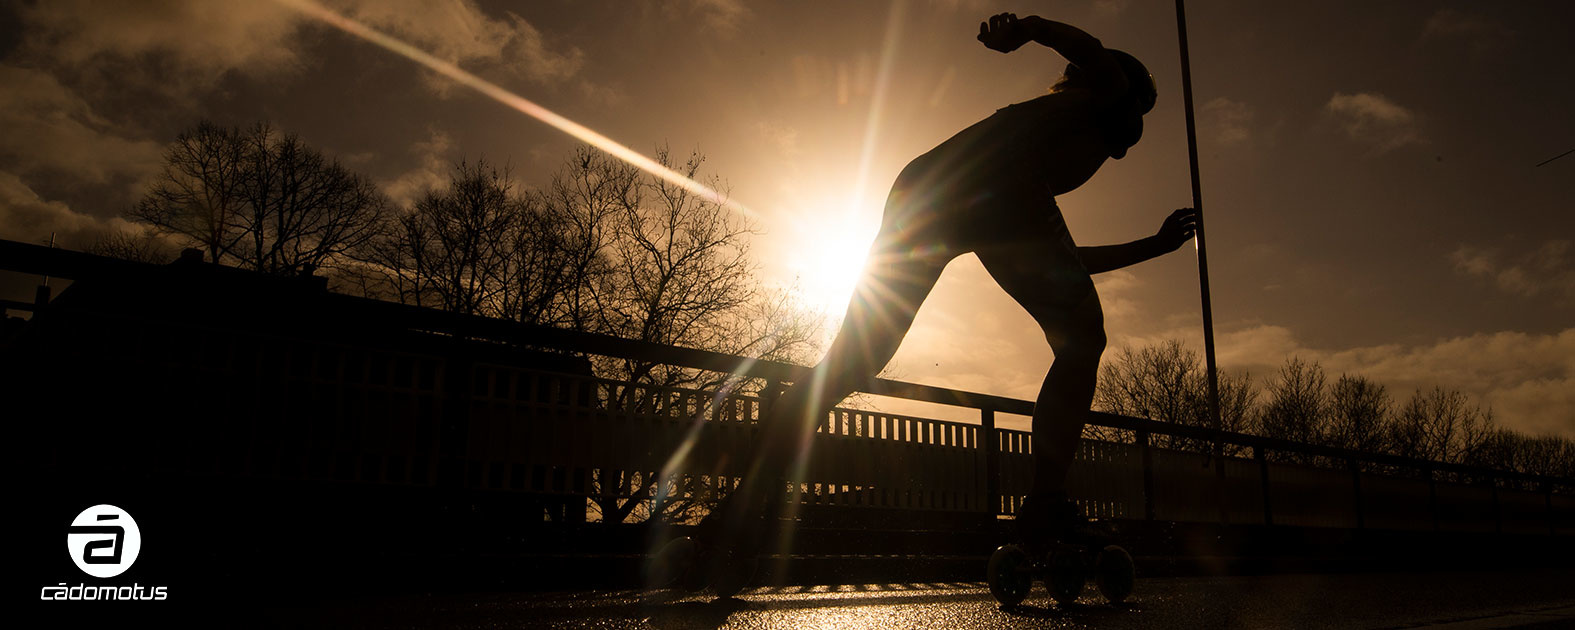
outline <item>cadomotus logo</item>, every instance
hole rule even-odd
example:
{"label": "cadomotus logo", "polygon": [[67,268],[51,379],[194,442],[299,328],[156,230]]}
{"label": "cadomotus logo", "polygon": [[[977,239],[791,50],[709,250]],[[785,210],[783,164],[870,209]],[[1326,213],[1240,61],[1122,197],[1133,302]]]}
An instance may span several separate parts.
{"label": "cadomotus logo", "polygon": [[111,578],[119,575],[131,567],[139,555],[141,547],[141,535],[136,523],[127,512],[113,505],[101,504],[86,509],[77,516],[68,531],[67,544],[70,555],[77,567],[89,575],[99,578]]}
{"label": "cadomotus logo", "polygon": [[[101,504],[86,509],[76,516],[67,531],[67,549],[75,565],[87,575],[101,579],[113,578],[127,571],[137,559],[141,550],[141,533],[134,519],[124,510],[113,505]],[[48,601],[163,601],[168,599],[168,587],[137,584],[93,584],[61,582],[53,586],[44,586],[40,592],[40,599]]]}

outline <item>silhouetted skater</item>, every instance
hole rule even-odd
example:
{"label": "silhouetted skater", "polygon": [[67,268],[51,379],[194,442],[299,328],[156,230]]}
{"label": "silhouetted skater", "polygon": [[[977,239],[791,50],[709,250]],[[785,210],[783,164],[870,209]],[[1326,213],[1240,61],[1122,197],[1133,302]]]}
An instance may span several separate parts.
{"label": "silhouetted skater", "polygon": [[767,512],[763,502],[780,503],[781,480],[794,478],[794,466],[825,410],[867,382],[892,358],[922,302],[951,258],[973,251],[990,274],[1039,323],[1055,354],[1037,400],[1033,417],[1035,472],[1032,493],[1018,517],[1024,537],[1057,537],[1082,522],[1077,509],[1065,496],[1065,480],[1094,392],[1098,364],[1105,345],[1101,305],[1089,275],[1126,267],[1177,249],[1193,236],[1196,216],[1189,208],[1173,212],[1153,236],[1120,245],[1077,247],[1054,200],[1090,179],[1107,158],[1121,158],[1141,137],[1143,117],[1154,105],[1157,90],[1146,68],[1128,53],[1104,48],[1098,39],[1072,26],[1034,16],[1019,19],[1008,12],[980,24],[979,42],[1006,54],[1031,41],[1052,48],[1070,63],[1047,95],[1006,107],[955,135],[904,168],[890,192],[879,231],[838,335],[811,378],[794,385],[771,408],[757,455],[743,485],[724,509],[724,530],[735,545],[760,536],[750,525]]}

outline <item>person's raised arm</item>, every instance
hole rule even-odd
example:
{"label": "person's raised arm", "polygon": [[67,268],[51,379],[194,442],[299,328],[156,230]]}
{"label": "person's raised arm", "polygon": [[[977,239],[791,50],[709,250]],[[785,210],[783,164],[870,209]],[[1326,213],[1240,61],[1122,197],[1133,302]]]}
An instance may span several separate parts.
{"label": "person's raised arm", "polygon": [[1194,236],[1197,222],[1197,212],[1190,207],[1175,211],[1165,219],[1160,229],[1155,235],[1124,244],[1087,247],[1078,247],[1077,253],[1088,273],[1097,274],[1133,265],[1176,250]]}
{"label": "person's raised arm", "polygon": [[1010,53],[1029,41],[1033,41],[1052,49],[1087,75],[1091,87],[1101,99],[1118,97],[1126,93],[1128,85],[1126,76],[1115,59],[1094,36],[1073,26],[1035,16],[1029,16],[1019,19],[1015,14],[1003,13],[991,17],[987,22],[981,22],[978,38],[986,47],[1005,53]]}

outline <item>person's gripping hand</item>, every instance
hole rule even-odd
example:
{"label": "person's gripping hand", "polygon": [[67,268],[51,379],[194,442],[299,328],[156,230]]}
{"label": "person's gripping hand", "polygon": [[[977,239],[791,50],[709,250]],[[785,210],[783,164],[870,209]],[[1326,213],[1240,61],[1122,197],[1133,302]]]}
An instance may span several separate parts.
{"label": "person's gripping hand", "polygon": [[979,34],[976,38],[990,49],[1005,53],[1010,53],[1031,40],[1030,30],[1024,20],[1019,20],[1015,14],[1009,13],[1003,13],[990,17],[987,22],[981,22]]}
{"label": "person's gripping hand", "polygon": [[1191,208],[1184,208],[1173,211],[1164,221],[1156,236],[1169,250],[1174,251],[1193,238],[1196,232],[1198,216],[1197,211]]}

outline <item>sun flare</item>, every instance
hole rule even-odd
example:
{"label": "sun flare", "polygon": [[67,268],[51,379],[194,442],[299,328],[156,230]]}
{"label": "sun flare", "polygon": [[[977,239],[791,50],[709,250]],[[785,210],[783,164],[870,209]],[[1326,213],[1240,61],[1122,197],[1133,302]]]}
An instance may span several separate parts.
{"label": "sun flare", "polygon": [[809,307],[833,316],[840,316],[846,307],[865,265],[868,252],[877,227],[872,218],[878,220],[878,215],[858,211],[856,203],[845,202],[825,205],[825,210],[805,213],[804,220],[795,226],[794,250],[790,258],[790,268],[797,278],[798,287]]}

